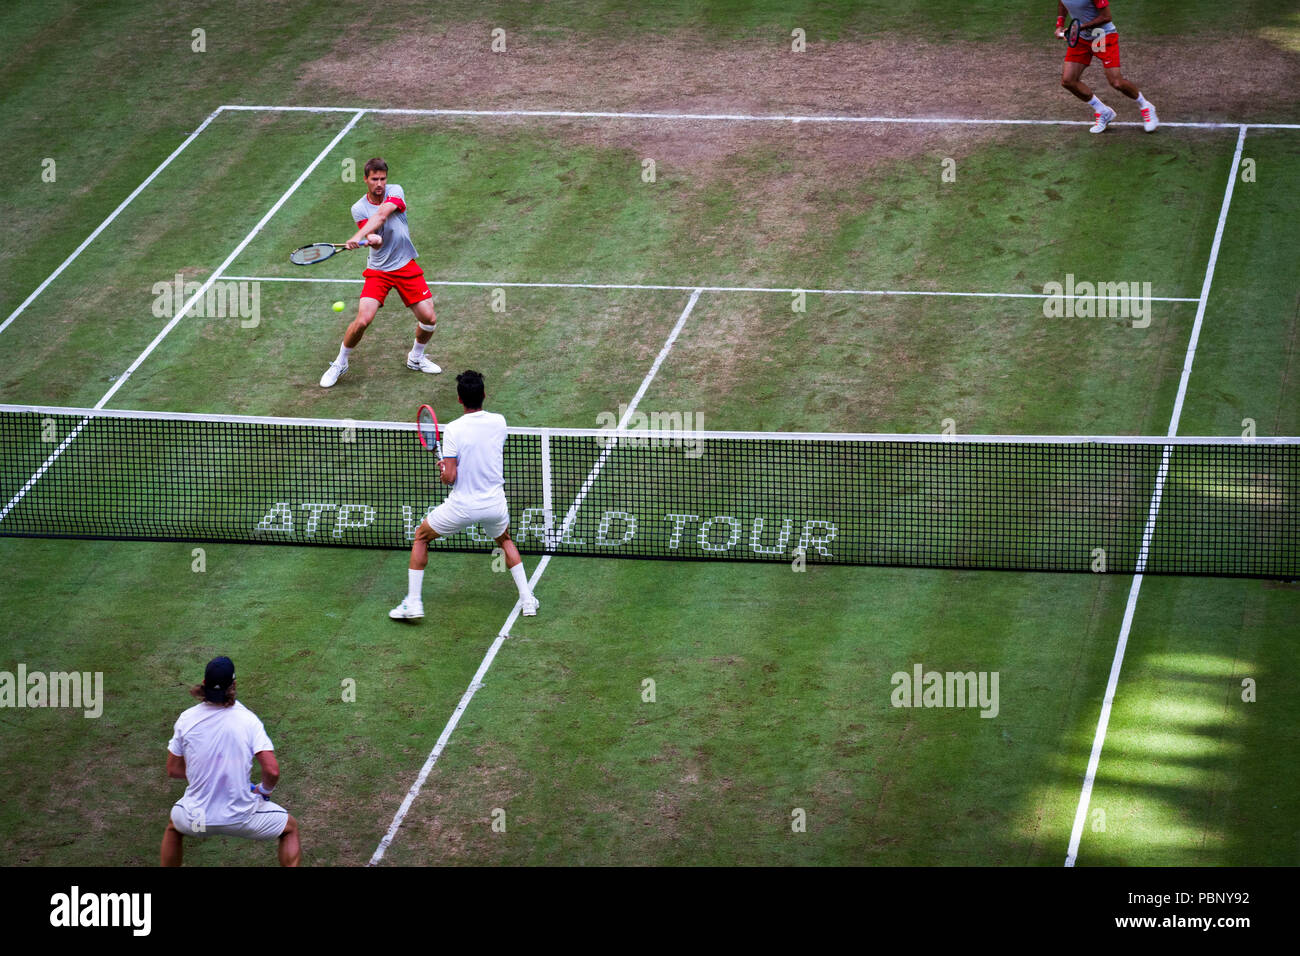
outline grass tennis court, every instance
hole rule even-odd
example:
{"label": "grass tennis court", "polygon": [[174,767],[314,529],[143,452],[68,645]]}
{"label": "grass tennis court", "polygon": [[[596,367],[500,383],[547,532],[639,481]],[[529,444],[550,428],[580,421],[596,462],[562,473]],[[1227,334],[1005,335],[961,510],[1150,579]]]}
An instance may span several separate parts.
{"label": "grass tennis court", "polygon": [[[361,107],[1082,120],[1056,82],[1060,60],[1042,4],[1014,3],[1004,50],[1024,89],[977,77],[971,99],[942,92],[931,20],[957,4],[668,5],[661,16],[577,0],[547,6],[390,3],[449,68],[435,75],[412,39],[402,54],[429,75],[392,68],[370,88],[342,82],[347,57],[372,48],[364,30],[304,3],[277,4],[247,24],[248,4],[201,4],[169,17],[161,4],[57,4],[38,31],[24,2],[0,12],[0,98],[10,176],[0,190],[11,223],[40,206],[23,239],[0,252],[0,403],[127,409],[362,420],[408,420],[425,400],[451,418],[458,369],[484,371],[489,405],[515,425],[591,428],[641,394],[640,410],[694,415],[706,430],[1164,436],[1176,411],[1180,436],[1300,436],[1295,196],[1300,192],[1300,129],[1249,126],[1300,122],[1294,88],[1210,87],[1173,56],[1203,2],[1116,13],[1166,126],[1150,137],[1133,124],[1090,137],[1084,125],[835,124],[567,116],[378,114]],[[540,616],[515,622],[386,852],[383,865],[581,864],[1046,865],[1064,862],[1133,579],[1128,576],[554,558],[536,585]],[[240,698],[266,722],[285,776],[277,796],[301,822],[306,865],[367,864],[511,611],[512,588],[483,555],[435,553],[425,579],[426,620],[406,627],[386,617],[406,581],[402,551],[31,539],[0,537],[0,670],[104,672],[104,716],[57,709],[0,709],[0,853],[12,865],[152,865],[177,784],[162,772],[170,728],[210,656],[237,661]],[[1300,710],[1291,687],[1300,659],[1300,585],[1280,581],[1147,577],[1141,587],[1078,851],[1078,865],[1294,865],[1300,861]],[[336,388],[317,387],[359,294],[359,263],[344,255],[306,271],[286,261],[296,245],[346,239],[364,160],[382,154],[409,198],[411,230],[440,318],[429,354],[447,370],[435,379],[403,368],[411,315],[391,296]],[[1149,320],[1044,315],[1044,286],[1067,279],[1150,284]],[[893,674],[923,671],[999,673],[998,709],[895,707]],[[1297,16],[1257,2],[1234,7],[1236,50],[1252,53],[1262,76],[1298,73]],[[174,279],[257,289],[257,317],[187,316],[156,341],[176,310],[155,308]],[[218,840],[186,845],[187,865],[269,864],[267,847]],[[211,122],[24,308],[21,303],[209,116]],[[840,83],[830,88],[806,60],[769,80],[797,25]],[[151,52],[146,70],[99,85],[92,74],[130,46]],[[342,112],[215,110],[224,104],[349,107]],[[661,52],[660,74],[628,68],[644,43]],[[499,24],[514,50],[493,61],[487,43]],[[1200,337],[1180,405],[1179,388],[1194,328]],[[191,51],[194,27],[206,29],[207,52]],[[910,69],[880,72],[881,50]]]}

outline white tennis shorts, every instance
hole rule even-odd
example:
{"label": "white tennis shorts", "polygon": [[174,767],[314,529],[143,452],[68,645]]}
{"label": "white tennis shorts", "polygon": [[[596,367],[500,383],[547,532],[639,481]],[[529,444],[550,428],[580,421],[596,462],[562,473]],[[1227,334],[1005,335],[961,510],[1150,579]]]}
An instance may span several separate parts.
{"label": "white tennis shorts", "polygon": [[428,513],[426,520],[432,529],[443,538],[464,530],[474,524],[480,524],[486,536],[495,539],[504,534],[509,525],[509,511],[507,501],[503,498],[498,502],[479,508],[466,508],[449,498]]}
{"label": "white tennis shorts", "polygon": [[179,803],[174,805],[171,812],[171,819],[176,829],[185,836],[201,838],[211,836],[231,836],[260,841],[279,838],[287,826],[289,814],[286,809],[271,801],[262,801],[248,820],[241,824],[205,825],[194,819]]}

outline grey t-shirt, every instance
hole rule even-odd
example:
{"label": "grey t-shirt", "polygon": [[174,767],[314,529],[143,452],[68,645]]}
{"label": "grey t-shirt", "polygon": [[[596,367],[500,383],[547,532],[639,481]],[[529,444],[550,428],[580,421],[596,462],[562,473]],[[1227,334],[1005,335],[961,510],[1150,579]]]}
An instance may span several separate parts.
{"label": "grey t-shirt", "polygon": [[[382,246],[370,249],[367,268],[388,272],[398,270],[418,256],[410,236],[406,213],[406,206],[403,189],[398,185],[388,183],[383,201],[396,203],[398,209],[390,214],[378,231],[382,239]],[[368,193],[353,205],[351,210],[353,219],[360,229],[379,207],[371,202]]]}
{"label": "grey t-shirt", "polygon": [[[1067,9],[1069,18],[1077,19],[1084,23],[1090,22],[1100,14],[1100,10],[1108,7],[1109,3],[1104,0],[1060,0]],[[1112,33],[1117,32],[1113,22],[1109,22],[1088,32],[1097,32]]]}

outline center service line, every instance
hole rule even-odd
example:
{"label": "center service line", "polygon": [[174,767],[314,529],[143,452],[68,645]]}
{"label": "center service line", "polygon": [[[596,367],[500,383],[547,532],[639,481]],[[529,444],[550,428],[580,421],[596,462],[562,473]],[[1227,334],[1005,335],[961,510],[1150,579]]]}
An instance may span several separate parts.
{"label": "center service line", "polygon": [[[486,673],[521,612],[521,604],[517,601],[452,714],[367,865],[372,866],[380,863],[462,716],[482,682]],[[669,352],[697,302],[702,290],[695,288],[684,309],[617,426],[618,431],[624,429]],[[605,448],[582,487],[564,520],[563,528],[567,531],[588,491],[594,482],[616,442],[612,440]],[[552,555],[546,554],[541,558],[530,580],[530,590],[534,591]]]}
{"label": "center service line", "polygon": [[[1173,446],[1165,445],[1152,496],[1138,560],[1125,611],[1072,829],[1065,865],[1072,868],[1076,861],[1088,809],[1133,619],[1165,482]],[[1247,133],[1247,126],[1241,125],[1206,271],[1193,327],[1190,337],[1167,437],[1176,437],[1184,400],[1206,308]]]}

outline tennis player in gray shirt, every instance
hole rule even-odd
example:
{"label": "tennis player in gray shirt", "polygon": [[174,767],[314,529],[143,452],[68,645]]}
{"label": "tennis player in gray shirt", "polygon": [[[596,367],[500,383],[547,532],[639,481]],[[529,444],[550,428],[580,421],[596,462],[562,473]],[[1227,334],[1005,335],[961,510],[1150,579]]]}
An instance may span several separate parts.
{"label": "tennis player in gray shirt", "polygon": [[417,325],[414,344],[406,359],[407,369],[436,374],[442,370],[425,355],[425,349],[437,324],[430,290],[417,260],[418,255],[410,236],[404,192],[400,186],[387,183],[388,169],[384,159],[376,157],[366,162],[364,170],[367,193],[352,206],[352,218],[359,230],[346,244],[348,250],[368,245],[369,255],[357,315],[346,331],[338,356],[321,377],[320,387],[331,388],[348,368],[350,352],[357,346],[390,291],[396,289],[402,301],[414,313]]}
{"label": "tennis player in gray shirt", "polygon": [[1117,115],[1115,110],[1105,105],[1081,79],[1082,73],[1095,57],[1100,60],[1110,86],[1137,102],[1146,132],[1154,132],[1158,125],[1158,119],[1154,106],[1143,96],[1138,87],[1124,78],[1121,72],[1118,33],[1109,11],[1109,0],[1058,0],[1057,37],[1066,37],[1067,18],[1079,20],[1081,25],[1077,45],[1067,48],[1061,82],[1063,87],[1088,104],[1094,110],[1094,124],[1089,131],[1093,133],[1103,133]]}

